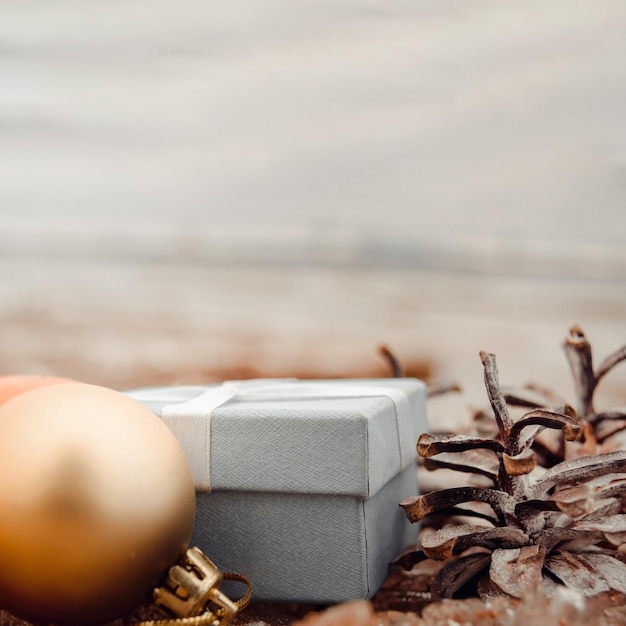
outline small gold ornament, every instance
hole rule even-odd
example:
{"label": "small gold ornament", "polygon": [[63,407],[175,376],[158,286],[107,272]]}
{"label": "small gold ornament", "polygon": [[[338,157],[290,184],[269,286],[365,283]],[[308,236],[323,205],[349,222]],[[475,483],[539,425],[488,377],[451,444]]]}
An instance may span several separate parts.
{"label": "small gold ornament", "polygon": [[[178,619],[143,622],[137,626],[227,626],[239,611],[249,603],[252,593],[252,584],[245,576],[231,573],[223,573],[198,548],[193,547],[170,569],[164,586],[154,590],[153,597],[155,603],[176,615]],[[220,591],[219,586],[223,579],[240,581],[247,585],[247,592],[239,601],[233,601]]]}
{"label": "small gold ornament", "polygon": [[182,449],[167,427],[144,406],[116,391],[87,384],[71,383],[45,387],[19,395],[0,406],[0,606],[24,618],[45,623],[92,625],[122,616],[150,599],[151,590],[161,582],[163,575],[187,547],[192,533],[195,510],[195,492],[192,477]]}

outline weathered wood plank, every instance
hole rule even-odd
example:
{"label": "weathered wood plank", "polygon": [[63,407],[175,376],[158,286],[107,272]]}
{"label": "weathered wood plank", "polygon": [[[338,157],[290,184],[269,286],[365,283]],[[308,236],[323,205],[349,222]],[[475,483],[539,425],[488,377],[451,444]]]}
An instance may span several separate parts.
{"label": "weathered wood plank", "polygon": [[189,0],[147,2],[5,0],[0,7],[0,249],[8,251],[90,252],[173,257],[257,255],[302,260],[383,258],[400,254],[408,263],[435,263],[437,256],[514,258],[513,268],[540,257],[539,270],[556,258],[576,259],[581,253],[598,260],[600,274],[623,263],[626,223],[624,173],[626,154],[623,113],[626,108],[626,5],[620,0],[503,3],[491,1],[388,2],[324,1],[298,3],[233,1],[219,5]]}

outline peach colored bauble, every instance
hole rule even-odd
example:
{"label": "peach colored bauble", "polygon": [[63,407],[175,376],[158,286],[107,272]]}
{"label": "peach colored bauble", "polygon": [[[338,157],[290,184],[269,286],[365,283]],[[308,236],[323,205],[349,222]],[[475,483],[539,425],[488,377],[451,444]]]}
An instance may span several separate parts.
{"label": "peach colored bauble", "polygon": [[20,394],[40,387],[64,383],[78,382],[71,379],[55,376],[33,375],[6,375],[0,377],[0,405]]}

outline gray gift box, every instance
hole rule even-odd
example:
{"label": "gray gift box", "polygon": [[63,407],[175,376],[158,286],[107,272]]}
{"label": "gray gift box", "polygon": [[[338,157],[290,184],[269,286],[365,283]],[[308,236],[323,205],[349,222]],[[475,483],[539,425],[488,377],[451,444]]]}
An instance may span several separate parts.
{"label": "gray gift box", "polygon": [[424,384],[415,378],[306,381],[291,379],[228,382],[221,385],[140,388],[125,392],[160,416],[179,439],[192,468],[197,491],[196,520],[192,543],[204,551],[221,569],[247,575],[254,583],[254,597],[261,600],[330,603],[372,596],[388,576],[390,562],[403,548],[417,540],[417,527],[408,523],[398,502],[417,493],[415,442],[419,434],[427,430]]}

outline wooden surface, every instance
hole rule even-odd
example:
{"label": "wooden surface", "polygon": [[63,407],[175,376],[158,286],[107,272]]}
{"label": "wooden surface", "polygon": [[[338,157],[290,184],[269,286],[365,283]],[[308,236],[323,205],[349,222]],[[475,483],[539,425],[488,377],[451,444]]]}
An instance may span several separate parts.
{"label": "wooden surface", "polygon": [[[626,342],[626,291],[622,283],[614,282],[484,276],[405,270],[182,265],[12,259],[0,261],[0,373],[55,373],[122,389],[140,384],[199,382],[251,376],[348,376],[389,375],[376,350],[382,341],[394,349],[402,361],[437,378],[458,380],[465,392],[431,400],[427,408],[433,428],[454,428],[468,424],[471,407],[487,407],[478,350],[486,349],[497,352],[502,382],[518,384],[531,380],[553,387],[571,399],[571,382],[560,344],[572,322],[583,325],[600,358]],[[255,605],[240,617],[242,624],[285,626],[315,607]],[[598,407],[626,403],[626,369],[622,364],[601,383]],[[392,608],[415,609],[415,597],[392,586]],[[24,624],[0,613],[0,623],[15,626]]]}
{"label": "wooden surface", "polygon": [[626,277],[626,212],[624,111],[626,107],[626,4],[621,0],[503,3],[496,0],[382,1],[373,0],[233,1],[218,5],[191,0],[78,1],[4,0],[0,6],[0,250],[23,253],[91,254],[146,258],[360,262],[486,269],[493,258],[508,271]]}
{"label": "wooden surface", "polygon": [[[197,382],[259,376],[346,376],[389,375],[389,370],[377,352],[381,342],[389,345],[406,365],[435,379],[454,379],[463,385],[466,393],[434,402],[432,411],[448,421],[466,417],[466,407],[485,404],[479,349],[496,352],[504,384],[519,384],[535,380],[571,397],[571,382],[561,344],[571,324],[580,323],[595,347],[597,360],[626,342],[626,290],[621,282],[486,276],[395,269],[353,269],[269,266],[217,266],[10,260],[0,262],[0,373],[47,373],[73,377],[118,388],[155,383]],[[604,380],[598,398],[626,402],[624,373],[618,369]]]}

